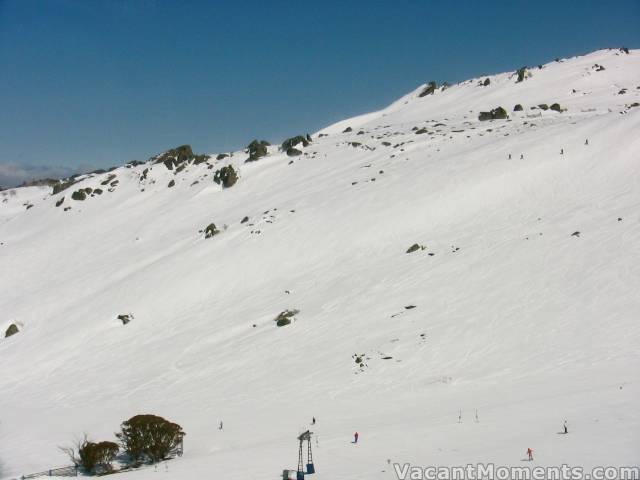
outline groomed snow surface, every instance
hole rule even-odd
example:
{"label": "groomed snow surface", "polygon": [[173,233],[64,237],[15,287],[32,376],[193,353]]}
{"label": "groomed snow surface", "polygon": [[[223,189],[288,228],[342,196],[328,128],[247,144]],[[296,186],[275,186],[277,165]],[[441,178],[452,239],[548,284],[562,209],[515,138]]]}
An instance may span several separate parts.
{"label": "groomed snow surface", "polygon": [[[114,191],[75,202],[70,194],[81,187],[99,187],[109,174],[92,175],[55,196],[49,187],[30,187],[1,192],[0,218],[0,335],[14,322],[21,332],[0,341],[0,478],[11,478],[69,463],[58,449],[85,433],[93,440],[114,440],[121,422],[136,414],[153,413],[180,424],[186,432],[184,455],[163,465],[120,475],[128,479],[274,479],[297,464],[297,437],[315,416],[313,447],[317,479],[371,480],[396,478],[392,464],[451,466],[478,462],[509,466],[634,466],[640,461],[640,107],[629,106],[640,101],[640,49],[624,53],[614,48],[530,68],[531,77],[518,84],[512,72],[490,76],[490,86],[477,86],[482,76],[420,98],[420,88],[381,111],[341,122],[316,133],[300,157],[289,157],[274,147],[259,161],[245,164],[246,153],[190,166],[176,174],[161,163],[117,168]],[[234,187],[223,189],[212,181],[213,171],[232,163],[241,176]],[[502,106],[509,112],[508,120],[478,121],[478,114]],[[282,310],[300,309],[291,325],[278,328],[273,320]],[[213,221],[222,232],[207,240],[200,231]],[[530,108],[557,102],[565,112]],[[118,314],[133,314],[133,320],[123,327]],[[534,449],[534,462],[525,461],[527,447]],[[404,253],[414,242],[426,248]],[[566,419],[570,434],[559,434]]]}

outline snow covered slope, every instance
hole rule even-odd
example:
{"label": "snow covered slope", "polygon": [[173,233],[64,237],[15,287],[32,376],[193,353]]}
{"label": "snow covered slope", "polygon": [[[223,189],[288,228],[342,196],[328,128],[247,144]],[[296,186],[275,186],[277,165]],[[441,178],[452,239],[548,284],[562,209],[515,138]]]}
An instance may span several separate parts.
{"label": "snow covered slope", "polygon": [[[314,416],[316,479],[392,479],[394,462],[422,465],[463,465],[476,462],[521,466],[527,446],[535,449],[535,465],[637,465],[640,459],[640,118],[640,49],[624,53],[616,48],[529,69],[531,76],[520,83],[512,72],[472,80],[420,97],[423,86],[381,111],[346,120],[316,133],[301,156],[289,157],[275,146],[259,161],[247,163],[245,152],[172,170],[153,162],[90,175],[54,196],[49,187],[28,187],[0,193],[0,334],[15,323],[21,332],[0,340],[0,461],[6,478],[69,463],[57,448],[85,432],[95,440],[113,440],[121,422],[138,413],[154,413],[181,424],[186,432],[184,456],[155,472],[153,468],[122,474],[131,479],[166,478],[272,479],[297,463],[296,436]],[[237,184],[224,189],[212,181],[214,171],[231,163],[240,174]],[[300,309],[291,325],[278,328],[273,319],[284,309]],[[478,114],[502,106],[510,118],[479,122]],[[72,192],[89,187],[104,192],[73,201]],[[221,233],[206,240],[202,231],[213,221]],[[563,112],[531,107],[559,103]],[[126,326],[116,317],[121,314],[134,315]],[[570,435],[557,435],[566,418]],[[350,444],[354,431],[361,433],[358,445]],[[406,254],[414,243],[425,247]]]}

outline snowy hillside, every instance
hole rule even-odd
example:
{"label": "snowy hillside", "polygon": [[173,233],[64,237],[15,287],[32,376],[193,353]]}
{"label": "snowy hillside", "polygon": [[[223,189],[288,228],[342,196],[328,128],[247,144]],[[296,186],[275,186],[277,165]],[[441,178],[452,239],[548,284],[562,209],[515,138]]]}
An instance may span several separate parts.
{"label": "snowy hillside", "polygon": [[[316,479],[394,479],[393,462],[425,466],[485,462],[522,467],[527,447],[535,451],[534,465],[638,465],[640,457],[640,50],[614,49],[529,68],[519,83],[515,71],[474,79],[422,96],[424,85],[383,110],[340,122],[315,133],[297,157],[268,146],[268,154],[251,163],[243,150],[217,161],[216,155],[178,163],[150,161],[84,177],[56,195],[50,187],[26,187],[0,193],[0,479],[69,464],[58,448],[84,433],[97,440],[112,440],[122,421],[140,413],[155,413],[180,424],[186,432],[184,456],[161,467],[121,474],[123,478],[228,479],[273,479],[297,463],[297,436],[314,417]],[[213,181],[214,173],[228,164],[238,173],[238,182],[226,189]],[[291,325],[277,327],[274,318],[285,309],[299,309]],[[509,118],[481,121],[478,114],[503,106]],[[204,229],[213,222],[220,233],[206,239]],[[4,339],[4,332],[14,323],[20,332]],[[84,200],[74,200],[71,194],[86,188]],[[570,434],[558,435],[566,419]],[[561,111],[537,107],[558,103]],[[126,326],[117,316],[133,315]],[[351,443],[355,430],[361,435],[357,445]]]}

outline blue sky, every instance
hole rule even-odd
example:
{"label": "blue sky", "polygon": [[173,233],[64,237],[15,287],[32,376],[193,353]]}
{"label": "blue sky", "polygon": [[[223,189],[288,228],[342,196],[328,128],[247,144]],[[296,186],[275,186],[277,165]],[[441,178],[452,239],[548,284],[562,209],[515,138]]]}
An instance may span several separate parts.
{"label": "blue sky", "polygon": [[0,146],[0,185],[13,181],[7,177],[13,170],[16,178],[62,171],[121,164],[134,159],[144,160],[156,153],[187,142],[197,151],[210,153],[239,149],[256,137],[276,142],[298,133],[312,132],[339,119],[380,108],[428,80],[453,82],[608,47],[640,48],[640,1],[418,1],[294,1],[30,0],[0,0]]}

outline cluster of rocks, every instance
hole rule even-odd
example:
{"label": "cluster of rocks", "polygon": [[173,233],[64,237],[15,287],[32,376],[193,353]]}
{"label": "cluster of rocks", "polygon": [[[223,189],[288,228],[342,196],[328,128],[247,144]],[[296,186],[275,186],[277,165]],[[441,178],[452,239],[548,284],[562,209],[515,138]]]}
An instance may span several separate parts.
{"label": "cluster of rocks", "polygon": [[498,108],[493,109],[489,112],[480,112],[479,116],[479,120],[482,121],[501,119],[507,119],[508,117],[507,111],[503,108],[499,106]]}

